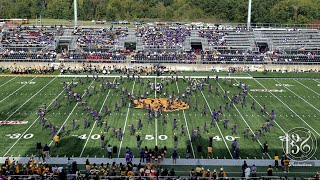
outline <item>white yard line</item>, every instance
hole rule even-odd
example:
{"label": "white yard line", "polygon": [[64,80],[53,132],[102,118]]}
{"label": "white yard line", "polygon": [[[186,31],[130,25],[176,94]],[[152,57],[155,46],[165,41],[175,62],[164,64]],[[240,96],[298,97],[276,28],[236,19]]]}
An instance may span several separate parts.
{"label": "white yard line", "polygon": [[[16,141],[6,152],[3,156],[4,157],[8,156],[7,155],[11,150],[20,140],[29,130],[37,121],[39,119],[39,115],[33,122],[22,134]],[[64,91],[63,89],[51,102],[48,106],[48,108],[54,103],[55,99],[57,99]],[[74,80],[77,78],[72,79]]]}
{"label": "white yard line", "polygon": [[[183,109],[183,113],[186,126],[188,134],[189,140],[190,142],[193,155],[193,158],[195,158],[195,155],[193,146],[190,134],[187,121],[186,118],[185,112]],[[176,80],[176,84],[177,88],[179,94],[180,93],[179,88]]]}
{"label": "white yard line", "polygon": [[18,77],[16,76],[14,77],[3,84],[1,85],[0,86],[1,87],[5,85],[10,82],[16,78]]}
{"label": "white yard line", "polygon": [[[84,146],[79,157],[82,157],[83,153],[90,138],[94,128],[97,122],[98,121],[94,121],[94,123],[92,127],[88,137],[87,138]],[[108,97],[110,93],[111,89],[109,89],[109,90],[100,109],[99,112],[99,114],[102,112],[103,108]],[[116,77],[113,82],[114,83],[116,79]]]}
{"label": "white yard line", "polygon": [[[38,91],[26,101],[17,109],[7,118],[4,120],[7,121],[8,120],[19,110],[28,102],[39,93],[45,88],[53,81],[58,77],[56,77],[54,78],[50,81]],[[0,124],[1,127],[3,124]]]}
{"label": "white yard line", "polygon": [[[118,159],[120,157],[121,147],[122,149],[123,140],[125,132],[127,122],[129,113],[130,107],[131,102],[130,102],[128,107],[127,112],[126,118],[123,130],[123,135],[120,143],[118,155]],[[131,94],[133,95],[134,88],[135,86],[135,82],[136,82],[134,78],[134,82]]]}
{"label": "white yard line", "polygon": [[[23,85],[10,94],[5,97],[5,98],[0,101],[0,103],[7,99],[8,98],[12,95],[14,94],[22,88],[28,84],[29,83],[27,83]],[[36,78],[35,76],[34,78],[27,82],[30,82]]]}
{"label": "white yard line", "polygon": [[313,80],[318,83],[319,83],[318,79],[311,79]]}
{"label": "white yard line", "polygon": [[294,80],[306,88],[318,95],[320,95],[320,93],[318,93],[307,86],[300,82],[296,80]]}
{"label": "white yard line", "polygon": [[[227,144],[225,139],[223,135],[217,122],[215,122],[216,126],[217,127],[224,142],[226,147],[227,147],[227,149],[232,159],[233,159],[233,156],[229,148],[228,144]],[[200,91],[209,109],[212,115],[212,111],[210,106],[208,102],[207,101],[207,100],[202,91]]]}
{"label": "white yard line", "polygon": [[[263,106],[251,95],[248,91],[248,95],[262,108]],[[287,134],[284,130],[276,121],[275,119],[274,121],[275,123],[285,135]],[[237,83],[239,82],[235,79],[235,80]],[[267,113],[266,111],[267,115],[269,115],[268,111]]]}
{"label": "white yard line", "polygon": [[[59,129],[57,133],[58,134],[59,134],[62,128],[66,123],[70,117],[73,113],[73,112],[76,108],[78,106],[79,102],[77,102],[70,113],[69,114],[64,122]],[[89,88],[90,88],[94,81],[92,79],[92,81],[88,87]],[[50,147],[52,145],[53,141],[53,139],[52,139],[49,145]],[[87,93],[82,93],[84,94],[81,96],[81,100],[85,95]]]}
{"label": "white yard line", "polygon": [[[286,86],[282,86],[291,92],[292,93],[299,97],[300,99],[304,101],[312,107],[319,112],[320,112],[320,110],[314,106],[306,100],[297,94],[287,87]],[[280,84],[282,84],[282,83],[275,79],[274,80]]]}
{"label": "white yard line", "polygon": [[[253,130],[251,128],[240,112],[235,104],[234,106],[238,113],[241,117],[242,119],[250,130],[252,134],[254,134]],[[218,81],[217,83],[223,92],[225,91],[222,87]],[[263,150],[263,146],[259,139],[257,139],[258,142],[262,148]],[[270,159],[272,158],[270,156],[268,152],[267,154]],[[228,99],[231,101],[230,97],[228,95]]]}
{"label": "white yard line", "polygon": [[[157,129],[158,131],[157,124],[157,118],[155,118],[155,138],[156,146],[158,146],[158,139],[157,141],[158,138],[157,133],[158,135]],[[156,97],[156,92],[157,94],[156,87],[156,78],[158,77],[155,77],[154,92],[155,90],[155,99]]]}
{"label": "white yard line", "polygon": [[[294,111],[285,103],[275,95],[271,92],[268,92],[272,95],[284,105],[293,113],[303,122],[310,128],[319,136],[320,136],[320,134],[311,126],[304,120]],[[263,88],[267,90],[267,88],[265,86],[255,79],[254,79],[257,83],[261,85]]]}

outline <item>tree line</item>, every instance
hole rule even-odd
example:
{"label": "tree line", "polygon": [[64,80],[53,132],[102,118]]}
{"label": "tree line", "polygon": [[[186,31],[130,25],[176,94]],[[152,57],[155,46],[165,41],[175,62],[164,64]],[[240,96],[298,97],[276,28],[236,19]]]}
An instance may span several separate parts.
{"label": "tree line", "polygon": [[[248,0],[78,0],[78,15],[80,20],[96,20],[100,19],[109,20],[138,20],[151,19],[161,21],[197,21],[246,22],[247,14]],[[320,19],[320,0],[252,0],[252,23],[291,23],[306,24]],[[43,18],[64,19],[73,19],[73,0],[0,0],[0,18],[29,18],[33,19],[40,14]]]}

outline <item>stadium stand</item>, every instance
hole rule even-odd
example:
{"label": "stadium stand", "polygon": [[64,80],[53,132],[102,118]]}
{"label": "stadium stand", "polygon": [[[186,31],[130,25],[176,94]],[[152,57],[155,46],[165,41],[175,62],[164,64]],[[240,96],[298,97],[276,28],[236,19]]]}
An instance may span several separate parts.
{"label": "stadium stand", "polygon": [[2,30],[2,37],[1,42],[3,46],[3,47],[10,48],[22,48],[26,47],[29,49],[34,47],[35,48],[44,47],[48,45],[53,45],[54,43],[54,37],[57,35],[62,35],[63,33],[63,29],[62,27],[52,26],[44,26],[38,27],[32,26],[17,26],[15,27],[7,27]]}
{"label": "stadium stand", "polygon": [[142,39],[142,44],[145,49],[182,49],[184,43],[186,38],[191,35],[191,33],[190,29],[186,28],[178,27],[170,27],[172,28],[164,27],[147,27],[143,26],[141,27],[137,27],[136,32],[137,37],[141,37]]}
{"label": "stadium stand", "polygon": [[145,52],[138,52],[131,55],[131,62],[134,63],[145,63],[156,62],[154,61],[161,63],[184,63],[191,64],[196,63],[196,59],[197,59],[196,55],[192,52],[162,52],[156,53],[158,52],[152,52],[149,51]]}
{"label": "stadium stand", "polygon": [[114,51],[108,50],[110,51],[102,52],[78,52],[74,51],[66,53],[63,53],[62,55],[66,61],[71,61],[69,60],[76,61],[74,60],[81,62],[85,61],[88,62],[106,62],[121,63],[125,62],[127,56],[127,52],[125,51]]}
{"label": "stadium stand", "polygon": [[[0,48],[0,61],[37,61],[52,62],[61,60],[66,61],[73,61],[103,63],[185,63],[192,64],[196,63],[205,64],[215,64],[219,63],[223,64],[234,63],[266,64],[293,63],[313,64],[320,63],[319,58],[320,36],[319,30],[315,29],[275,28],[268,28],[254,27],[250,29],[240,26],[215,25],[198,27],[182,25],[160,26],[136,26],[136,28],[120,27],[97,28],[89,27],[81,27],[73,28],[58,26],[6,26],[2,28]],[[197,47],[193,47],[193,43],[198,43]]]}
{"label": "stadium stand", "polygon": [[84,49],[89,51],[93,49],[93,50],[98,49],[112,49],[115,45],[119,44],[119,38],[122,37],[126,37],[128,34],[128,28],[114,28],[110,27],[112,28],[99,28],[101,29],[95,28],[78,28],[72,33],[77,36],[78,36],[77,43],[80,47]]}

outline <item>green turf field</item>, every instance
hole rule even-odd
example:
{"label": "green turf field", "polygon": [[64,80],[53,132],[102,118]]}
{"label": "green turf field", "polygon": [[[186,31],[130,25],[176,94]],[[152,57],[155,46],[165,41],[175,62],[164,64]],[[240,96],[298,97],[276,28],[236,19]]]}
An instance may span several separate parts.
{"label": "green turf field", "polygon": [[[258,159],[272,159],[275,153],[282,154],[282,140],[286,132],[295,127],[304,127],[310,129],[319,142],[320,131],[318,122],[320,115],[320,80],[314,79],[233,79],[227,79],[225,84],[223,78],[216,82],[214,78],[205,83],[203,91],[197,90],[190,95],[190,108],[182,111],[162,113],[168,117],[168,124],[163,124],[162,116],[152,119],[148,125],[148,111],[129,107],[130,101],[120,92],[125,89],[136,97],[139,91],[143,94],[146,89],[149,93],[147,97],[155,98],[172,96],[174,91],[174,98],[178,98],[178,93],[183,94],[190,85],[188,80],[180,78],[176,82],[168,78],[168,86],[164,77],[144,78],[144,86],[140,80],[128,80],[124,77],[121,83],[119,78],[109,77],[97,80],[83,78],[83,84],[79,83],[79,77],[12,77],[0,77],[0,121],[28,121],[28,124],[0,125],[0,135],[2,139],[0,146],[0,156],[30,156],[37,153],[36,142],[51,145],[51,156],[100,157],[107,155],[106,149],[102,150],[100,146],[100,137],[103,133],[106,138],[106,145],[118,146],[118,152],[113,156],[124,157],[126,147],[131,148],[135,156],[139,157],[139,151],[136,147],[136,135],[139,134],[143,138],[142,147],[146,146],[150,148],[167,146],[169,158],[174,149],[173,136],[178,135],[178,153],[181,158],[186,157],[186,145],[191,144],[193,158],[207,158],[208,137],[213,136],[213,156],[219,158],[232,158],[233,152],[231,145],[234,139],[238,140],[241,158]],[[74,101],[66,102],[66,93],[63,87],[63,82],[71,82],[73,79],[76,83],[72,88],[74,92],[80,93],[92,109],[101,113],[103,122],[107,121],[111,127],[108,132],[104,132],[104,124],[100,127],[85,110],[82,103],[78,103]],[[240,103],[228,112],[224,111],[215,127],[210,127],[211,113],[220,106],[224,107],[233,95],[240,93],[240,88],[236,86],[240,81],[250,87],[246,99],[246,106],[242,107]],[[62,135],[59,146],[55,148],[49,128],[42,128],[37,115],[37,109],[42,108],[44,103],[49,107],[45,118],[57,128]],[[264,115],[260,112],[261,106],[265,105],[269,114],[273,108],[276,113],[276,119],[271,131],[258,138],[259,141],[253,141],[251,135],[269,119],[269,115]],[[168,95],[157,92],[151,93],[147,85],[148,81],[155,83],[163,82],[163,92],[168,89]],[[101,83],[107,81],[119,83],[118,90],[105,88],[105,91],[101,91]],[[134,124],[136,129],[139,117],[143,123],[143,130],[137,130],[134,135],[130,135],[130,125]],[[124,135],[121,141],[112,135],[112,128],[124,130]],[[269,145],[269,154],[263,154],[261,147],[266,141]],[[201,131],[201,136],[192,138],[192,130],[199,127]],[[233,123],[238,123],[237,135],[230,134]],[[244,128],[249,128],[249,140],[243,137]],[[225,118],[229,118],[229,124],[227,130],[222,126]],[[103,115],[106,106],[112,110],[111,115]],[[84,129],[83,118],[89,119],[89,127]],[[320,159],[320,151],[317,149],[312,159]],[[114,102],[119,104],[121,110],[114,112]],[[59,105],[58,110],[54,109],[54,99],[58,99]],[[279,92],[261,92],[262,89],[275,90],[283,90]],[[172,119],[177,119],[177,129],[173,129]],[[181,135],[181,124],[185,127],[186,136]],[[78,127],[73,130],[72,126],[72,120],[76,120]],[[122,96],[126,98],[126,106],[121,107]],[[203,126],[206,121],[209,132],[204,132]],[[203,106],[207,108],[207,115],[202,115]],[[88,87],[92,95],[88,96],[84,93]],[[255,102],[256,110],[250,109],[251,103]],[[208,91],[208,84],[212,84],[212,93]],[[202,79],[190,80],[199,83],[205,81]],[[196,99],[199,111],[194,111]],[[228,98],[224,98],[223,92],[228,91]],[[61,125],[65,125],[65,132],[61,132]],[[97,88],[97,93],[93,93],[93,87]],[[198,152],[198,146],[202,146],[202,151]],[[220,96],[215,95],[217,87]],[[181,99],[187,103],[187,98]]]}

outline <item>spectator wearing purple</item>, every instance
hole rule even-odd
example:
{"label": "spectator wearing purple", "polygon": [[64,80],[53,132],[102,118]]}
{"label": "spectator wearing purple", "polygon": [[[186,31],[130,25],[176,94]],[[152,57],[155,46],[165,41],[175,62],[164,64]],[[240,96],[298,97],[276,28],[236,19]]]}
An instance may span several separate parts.
{"label": "spectator wearing purple", "polygon": [[178,156],[178,154],[176,150],[174,150],[174,152],[172,154],[173,164],[176,164],[176,160]]}
{"label": "spectator wearing purple", "polygon": [[238,147],[237,146],[234,152],[234,159],[239,159],[239,155],[240,151]]}
{"label": "spectator wearing purple", "polygon": [[145,160],[145,150],[142,148],[140,151],[140,162],[144,162]]}

